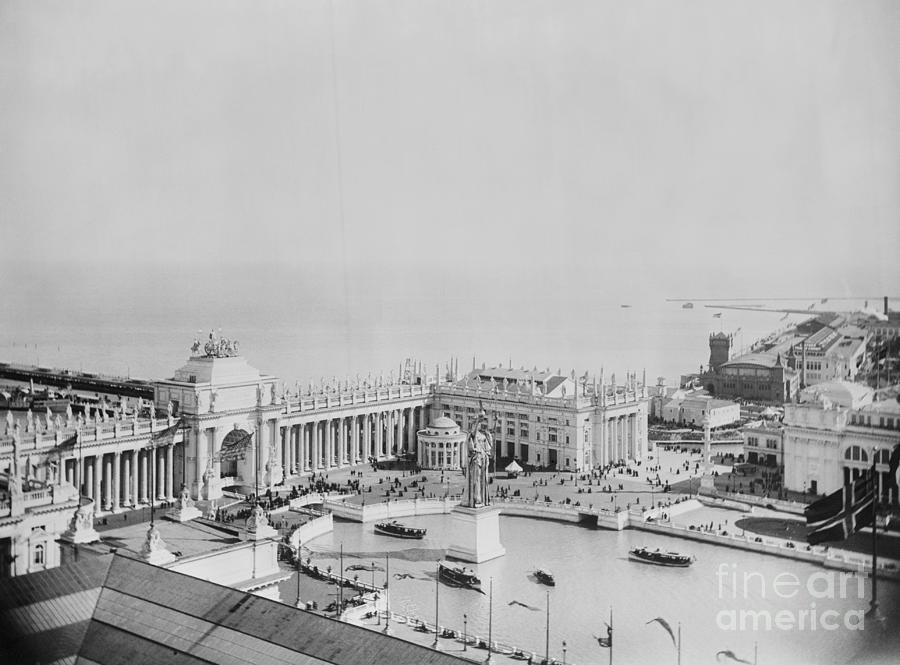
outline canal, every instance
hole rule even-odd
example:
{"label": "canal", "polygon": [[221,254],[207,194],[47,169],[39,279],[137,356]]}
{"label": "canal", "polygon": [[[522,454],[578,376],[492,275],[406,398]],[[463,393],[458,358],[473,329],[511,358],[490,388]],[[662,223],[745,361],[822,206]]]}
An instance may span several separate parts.
{"label": "canal", "polygon": [[[567,645],[567,663],[608,663],[608,654],[593,637],[603,635],[611,606],[614,612],[614,661],[628,664],[674,663],[673,641],[659,624],[646,622],[661,616],[675,629],[682,623],[682,663],[716,663],[716,652],[728,650],[752,662],[755,642],[759,646],[759,663],[815,664],[875,661],[860,654],[877,640],[892,640],[893,649],[900,648],[900,637],[876,636],[875,624],[860,617],[870,598],[870,581],[801,562],[631,530],[616,532],[570,524],[516,517],[503,517],[499,523],[506,556],[476,566],[486,592],[493,577],[493,640],[544,655],[547,596],[550,604],[550,655],[561,658],[563,640]],[[456,526],[451,516],[438,515],[406,519],[405,524],[429,529],[424,541],[406,541],[375,534],[372,525],[336,521],[334,531],[306,544],[315,563],[338,570],[337,551],[343,544],[344,566],[375,561],[383,568],[385,552],[396,552],[390,563],[390,599],[392,611],[434,622],[436,552],[453,542]],[[488,596],[474,591],[440,586],[440,624],[461,631],[466,614],[469,634],[488,636]],[[697,559],[690,568],[666,568],[629,561],[628,550],[638,545],[693,554]],[[898,584],[879,581],[882,610],[896,629]],[[556,587],[541,586],[531,573],[540,566],[554,571]],[[281,596],[291,603],[297,581],[285,581]],[[399,551],[422,548],[421,557],[403,558]],[[738,513],[722,510],[719,519],[732,521]],[[402,638],[410,628],[397,624],[393,633]],[[374,582],[382,585],[386,573],[377,570]],[[369,583],[371,573],[363,572],[360,578]]]}

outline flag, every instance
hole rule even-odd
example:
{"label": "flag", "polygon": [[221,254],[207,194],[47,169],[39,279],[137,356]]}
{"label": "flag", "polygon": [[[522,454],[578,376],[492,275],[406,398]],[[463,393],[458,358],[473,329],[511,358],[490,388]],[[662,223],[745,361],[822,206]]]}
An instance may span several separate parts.
{"label": "flag", "polygon": [[605,623],[607,631],[607,637],[600,637],[594,636],[598,643],[601,648],[612,648],[613,631],[611,626]]}
{"label": "flag", "polygon": [[238,460],[243,460],[252,439],[253,433],[248,433],[239,439],[224,444],[215,458],[216,461]]}
{"label": "flag", "polygon": [[808,526],[814,529],[806,535],[808,543],[814,545],[823,542],[845,540],[865,526],[871,524],[873,519],[872,508],[874,501],[874,485],[872,473],[870,472],[807,507],[804,512]]}
{"label": "flag", "polygon": [[181,425],[179,420],[175,424],[163,430],[152,434],[149,443],[150,447],[160,447],[172,444],[174,440],[174,435]]}
{"label": "flag", "polygon": [[52,463],[57,463],[74,448],[79,438],[76,432],[69,437],[61,442],[50,450],[44,464],[48,465]]}
{"label": "flag", "polygon": [[716,653],[716,657],[717,661],[721,661],[720,656],[724,655],[725,658],[728,658],[735,662],[742,663],[748,665],[752,665],[751,661],[750,661],[737,657],[733,651],[728,650],[724,650]]}
{"label": "flag", "polygon": [[889,461],[889,483],[894,487],[898,486],[897,477],[898,468],[900,468],[900,444],[896,444],[892,452]]}
{"label": "flag", "polygon": [[646,622],[646,625],[649,625],[650,623],[657,622],[663,627],[670,636],[673,642],[673,646],[677,646],[677,642],[673,631],[671,627],[667,621],[660,617],[658,617]]}

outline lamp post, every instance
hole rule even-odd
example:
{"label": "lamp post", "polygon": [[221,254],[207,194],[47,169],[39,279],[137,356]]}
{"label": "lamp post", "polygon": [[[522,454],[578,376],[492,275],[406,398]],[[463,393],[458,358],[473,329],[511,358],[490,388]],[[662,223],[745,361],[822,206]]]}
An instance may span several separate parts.
{"label": "lamp post", "polygon": [[562,643],[563,661],[563,665],[566,665],[566,661],[567,645],[565,639]]}
{"label": "lamp post", "polygon": [[464,636],[463,651],[467,651],[467,614],[464,613],[463,617],[464,629]]}

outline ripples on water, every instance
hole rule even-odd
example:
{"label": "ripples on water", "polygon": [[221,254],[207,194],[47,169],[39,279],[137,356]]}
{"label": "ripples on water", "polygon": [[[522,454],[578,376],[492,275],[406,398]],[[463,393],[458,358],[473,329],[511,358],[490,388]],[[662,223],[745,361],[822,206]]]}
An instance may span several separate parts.
{"label": "ripples on water", "polygon": [[[603,635],[611,606],[614,610],[615,662],[632,664],[673,662],[671,638],[656,624],[645,625],[651,619],[662,616],[675,628],[680,620],[683,633],[683,663],[715,663],[717,651],[730,650],[751,661],[755,641],[759,644],[759,665],[774,663],[819,664],[874,661],[869,659],[853,660],[872,633],[865,631],[790,630],[730,631],[717,627],[718,613],[746,609],[769,612],[809,610],[813,602],[818,612],[835,609],[842,617],[847,610],[866,610],[871,589],[866,582],[862,598],[857,597],[857,580],[849,580],[847,599],[816,599],[804,589],[810,574],[832,572],[810,564],[629,530],[616,532],[561,523],[505,516],[501,521],[501,536],[507,556],[477,566],[485,590],[493,577],[494,601],[493,635],[497,641],[541,654],[544,650],[547,592],[550,600],[550,655],[561,656],[561,642],[567,641],[569,663],[607,663],[608,653],[598,647],[593,635]],[[428,528],[428,536],[417,544],[412,561],[397,555],[410,543],[375,534],[371,526],[336,521],[334,533],[309,542],[310,548],[326,556],[343,544],[346,566],[354,562],[354,554],[363,552],[366,564],[386,551],[395,551],[391,561],[391,607],[394,612],[416,616],[434,622],[435,561],[453,538],[457,526],[450,516],[427,516],[405,520],[413,526]],[[471,591],[441,586],[440,624],[462,631],[462,614],[468,614],[468,633],[486,637],[488,626],[488,596]],[[690,569],[665,568],[628,561],[628,549],[643,545],[694,554],[698,559]],[[802,584],[794,598],[778,598],[773,585],[777,575],[788,572],[797,576]],[[895,619],[897,611],[897,584],[880,583],[883,611]],[[552,569],[557,583],[553,589],[536,583],[531,572],[539,566]],[[738,586],[715,575],[720,564],[738,573]],[[745,591],[741,579],[744,572],[761,574],[751,579]],[[412,573],[412,578],[395,579],[394,573]],[[723,511],[719,518],[730,519],[735,513]],[[383,582],[384,572],[376,574],[376,584]],[[406,627],[398,626],[396,634],[402,637]]]}

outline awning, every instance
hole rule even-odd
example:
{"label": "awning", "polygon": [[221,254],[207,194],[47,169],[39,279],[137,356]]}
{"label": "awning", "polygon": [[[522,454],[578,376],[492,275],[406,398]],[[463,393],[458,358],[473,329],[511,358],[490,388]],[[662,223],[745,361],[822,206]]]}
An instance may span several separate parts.
{"label": "awning", "polygon": [[505,467],[505,471],[509,473],[518,473],[523,471],[523,469],[514,459],[510,464]]}

